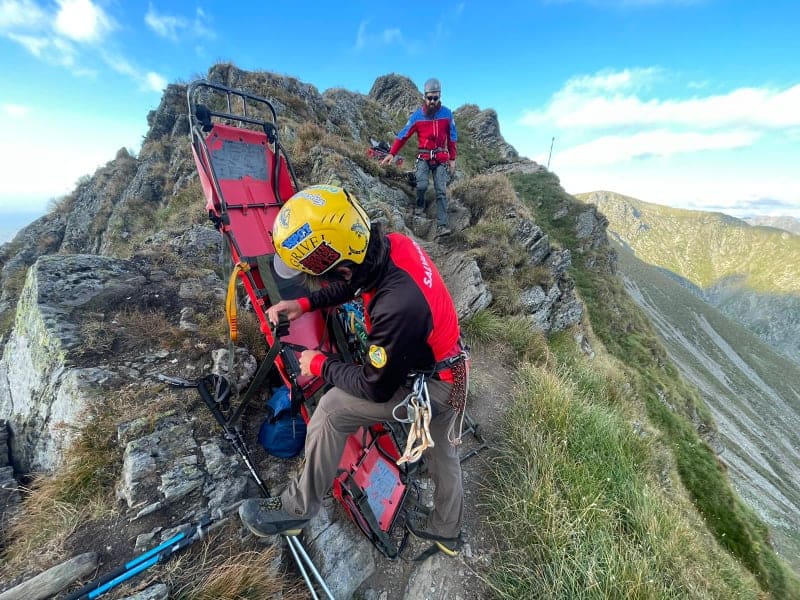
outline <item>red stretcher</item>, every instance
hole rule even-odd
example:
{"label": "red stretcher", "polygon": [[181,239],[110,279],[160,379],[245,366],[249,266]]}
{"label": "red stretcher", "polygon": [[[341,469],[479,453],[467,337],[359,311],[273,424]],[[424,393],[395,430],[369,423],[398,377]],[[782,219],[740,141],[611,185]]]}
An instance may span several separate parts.
{"label": "red stretcher", "polygon": [[[272,226],[281,206],[300,188],[288,157],[278,139],[277,112],[269,100],[244,91],[201,80],[190,84],[187,91],[190,118],[192,151],[206,201],[208,215],[227,242],[238,278],[246,291],[263,333],[268,352],[253,381],[228,420],[228,427],[236,427],[248,403],[276,375],[289,387],[293,406],[309,421],[309,410],[325,390],[323,378],[300,375],[296,349],[310,348],[347,355],[345,332],[335,310],[310,312],[291,322],[283,322],[274,330],[266,317],[266,310],[281,299],[292,299],[308,295],[301,276],[287,280],[277,276],[273,267],[274,248],[271,237]],[[405,540],[405,532],[400,539],[393,531],[408,491],[406,471],[394,463],[401,453],[392,428],[380,424],[360,431],[349,438],[333,488],[334,494],[350,517],[380,551],[390,558],[396,558]]]}

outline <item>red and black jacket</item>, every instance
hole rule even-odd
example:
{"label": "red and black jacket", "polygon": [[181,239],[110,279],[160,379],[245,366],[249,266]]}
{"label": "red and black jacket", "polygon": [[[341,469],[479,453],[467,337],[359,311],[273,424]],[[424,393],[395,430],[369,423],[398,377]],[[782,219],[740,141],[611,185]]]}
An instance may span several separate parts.
{"label": "red and black jacket", "polygon": [[[313,360],[310,367],[313,374],[322,376],[326,382],[356,396],[378,402],[387,402],[406,379],[409,372],[432,369],[435,364],[460,352],[458,318],[452,298],[435,265],[425,251],[413,239],[398,233],[386,235],[389,248],[386,258],[387,264],[375,286],[361,294],[364,302],[369,357],[365,365],[349,363],[335,357],[319,355]],[[335,306],[353,299],[355,293],[347,283],[338,282],[313,293],[308,297],[299,300],[304,311]],[[438,374],[441,379],[453,381],[447,370]]]}

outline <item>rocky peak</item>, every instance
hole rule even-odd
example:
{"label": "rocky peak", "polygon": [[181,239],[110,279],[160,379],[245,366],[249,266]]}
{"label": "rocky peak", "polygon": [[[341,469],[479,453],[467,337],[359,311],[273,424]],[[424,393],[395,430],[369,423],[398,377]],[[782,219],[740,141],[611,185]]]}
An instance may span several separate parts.
{"label": "rocky peak", "polygon": [[457,110],[455,116],[472,130],[475,143],[498,152],[506,161],[512,161],[520,158],[516,150],[506,142],[500,132],[500,127],[497,112],[493,109],[482,110],[476,105],[469,104],[461,107]]}
{"label": "rocky peak", "polygon": [[411,79],[405,76],[394,74],[389,74],[377,78],[369,93],[369,97],[373,99],[380,105],[393,114],[399,114],[406,117],[418,108],[421,104],[421,92]]}

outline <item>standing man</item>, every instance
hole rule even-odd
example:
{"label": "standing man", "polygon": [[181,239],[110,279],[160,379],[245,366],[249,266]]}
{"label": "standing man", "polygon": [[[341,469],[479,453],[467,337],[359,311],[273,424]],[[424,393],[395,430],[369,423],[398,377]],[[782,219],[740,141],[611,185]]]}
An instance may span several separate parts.
{"label": "standing man", "polygon": [[273,225],[274,267],[279,276],[289,278],[302,272],[320,279],[328,284],[304,298],[280,301],[267,309],[267,319],[276,324],[282,312],[292,321],[310,310],[337,306],[360,295],[364,302],[369,360],[359,365],[313,350],[304,350],[299,357],[301,374],[321,376],[331,387],[320,400],[308,424],[303,471],[278,498],[248,499],[238,511],[244,524],[256,535],[297,535],[320,508],[322,500],[334,481],[347,438],[361,427],[393,419],[393,408],[410,394],[408,375],[413,372],[435,372],[427,382],[432,408],[430,431],[434,443],[424,452],[435,488],[434,508],[428,517],[409,521],[408,527],[416,536],[433,541],[445,554],[456,555],[462,543],[460,533],[463,509],[462,473],[454,431],[466,397],[467,359],[460,343],[460,331],[454,303],[433,261],[413,239],[399,233],[385,234],[380,224],[370,225],[369,217],[353,197],[340,187],[316,185],[297,193],[283,205]]}
{"label": "standing man", "polygon": [[441,86],[438,79],[432,78],[425,81],[423,105],[412,114],[404,128],[399,132],[387,156],[380,163],[388,166],[410,137],[416,132],[418,139],[418,150],[416,166],[416,189],[417,199],[414,215],[423,215],[426,207],[425,196],[428,186],[429,174],[433,175],[434,185],[437,201],[437,236],[449,235],[452,231],[448,228],[446,187],[448,175],[452,176],[455,170],[457,131],[451,110],[441,104]]}

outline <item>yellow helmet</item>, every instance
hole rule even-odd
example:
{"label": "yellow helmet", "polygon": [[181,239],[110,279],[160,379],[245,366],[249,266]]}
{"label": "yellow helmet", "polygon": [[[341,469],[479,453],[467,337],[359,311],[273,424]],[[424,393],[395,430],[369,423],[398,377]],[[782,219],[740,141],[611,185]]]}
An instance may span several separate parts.
{"label": "yellow helmet", "polygon": [[340,187],[323,185],[315,185],[296,193],[282,206],[274,222],[272,233],[276,256],[274,263],[277,274],[286,278],[296,275],[298,270],[316,276],[324,274],[343,261],[348,260],[360,265],[364,260],[370,236],[370,220],[364,210],[350,194]]}

